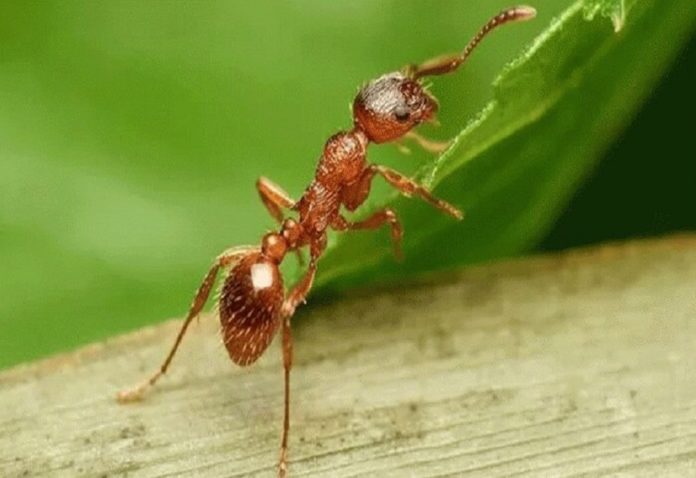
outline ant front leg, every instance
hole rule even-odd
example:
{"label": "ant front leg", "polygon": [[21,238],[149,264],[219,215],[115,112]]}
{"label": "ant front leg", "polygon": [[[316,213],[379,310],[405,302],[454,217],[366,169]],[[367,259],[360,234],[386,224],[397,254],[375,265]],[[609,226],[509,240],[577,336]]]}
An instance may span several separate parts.
{"label": "ant front leg", "polygon": [[431,140],[412,130],[405,134],[405,138],[411,139],[417,143],[421,148],[430,153],[434,154],[438,154],[442,153],[447,150],[452,143],[452,141],[437,141]]}
{"label": "ant front leg", "polygon": [[403,228],[394,210],[390,208],[386,208],[374,213],[366,219],[355,222],[350,222],[342,216],[338,216],[336,220],[332,223],[332,227],[337,231],[360,230],[367,230],[376,229],[386,224],[390,225],[394,254],[397,260],[401,260],[403,256],[401,245],[403,234]]}
{"label": "ant front leg", "polygon": [[192,320],[199,315],[208,298],[215,281],[217,274],[221,267],[225,267],[230,265],[253,249],[249,248],[233,248],[220,255],[217,259],[204,278],[195,296],[188,313],[172,347],[165,359],[157,371],[150,377],[136,387],[119,392],[117,396],[117,400],[122,403],[137,401],[141,399],[146,391],[156,383],[161,376],[165,374]]}
{"label": "ant front leg", "polygon": [[431,140],[418,133],[413,130],[411,130],[404,135],[403,139],[396,142],[395,145],[400,152],[404,154],[411,154],[411,149],[403,143],[405,139],[411,139],[420,147],[427,152],[433,154],[440,154],[447,150],[452,143],[452,141],[439,141]]}
{"label": "ant front leg", "polygon": [[396,171],[386,167],[373,164],[370,168],[380,175],[391,185],[407,197],[417,196],[429,203],[440,210],[459,220],[463,219],[463,214],[459,209],[447,202],[432,195],[426,188]]}

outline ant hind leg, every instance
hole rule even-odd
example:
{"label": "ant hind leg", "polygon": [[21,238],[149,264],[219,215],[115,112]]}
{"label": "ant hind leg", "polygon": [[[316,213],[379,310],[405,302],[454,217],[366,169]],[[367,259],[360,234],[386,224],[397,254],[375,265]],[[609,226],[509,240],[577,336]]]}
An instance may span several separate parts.
{"label": "ant hind leg", "polygon": [[174,343],[164,361],[156,372],[146,380],[133,388],[120,391],[117,395],[117,400],[121,403],[126,403],[141,400],[145,392],[156,383],[161,376],[165,374],[192,320],[199,315],[208,298],[214,284],[218,272],[220,268],[230,265],[242,256],[252,250],[251,248],[233,248],[220,255],[205,276],[195,296],[188,313],[176,338]]}

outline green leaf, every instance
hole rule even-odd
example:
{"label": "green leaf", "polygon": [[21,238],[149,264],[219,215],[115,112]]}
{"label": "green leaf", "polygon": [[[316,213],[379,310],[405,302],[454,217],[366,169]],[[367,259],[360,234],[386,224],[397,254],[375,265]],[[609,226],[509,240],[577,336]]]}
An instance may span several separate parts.
{"label": "green leaf", "polygon": [[[461,47],[481,22],[505,4],[498,0],[474,2],[401,0],[214,2],[47,2],[5,2],[0,19],[0,237],[0,367],[62,350],[184,313],[210,260],[228,247],[257,243],[263,232],[275,226],[254,191],[254,180],[267,175],[297,199],[310,179],[325,138],[352,123],[347,107],[359,83],[401,66]],[[432,80],[441,105],[439,140],[460,134],[456,147],[434,165],[432,156],[416,150],[410,158],[395,154],[393,146],[371,148],[370,159],[409,174],[429,160],[419,177],[435,186],[435,193],[467,210],[467,218],[458,225],[417,201],[390,198],[404,219],[406,261],[394,264],[387,232],[331,235],[332,247],[320,265],[319,288],[381,280],[518,252],[534,244],[591,168],[602,148],[620,131],[693,29],[693,0],[625,2],[595,1],[575,4],[546,30],[551,17],[565,10],[572,0],[528,0],[540,12],[536,21],[506,27],[486,41],[460,73]],[[363,214],[383,203],[388,188],[378,182]],[[535,33],[547,31],[500,75],[500,69]],[[624,19],[622,30],[614,34],[611,16]],[[493,98],[489,81],[499,75]]]}
{"label": "green leaf", "polygon": [[340,236],[323,259],[317,283],[319,287],[328,288],[397,279],[407,274],[445,268],[515,254],[532,246],[544,234],[610,142],[619,134],[693,29],[696,11],[690,0],[667,2],[627,0],[588,0],[575,2],[546,28],[519,57],[506,67],[494,82],[494,98],[457,136],[452,147],[423,170],[418,177],[439,196],[466,210],[465,220],[459,224],[415,200],[393,197],[389,202],[401,216],[406,229],[404,240],[405,262],[397,263],[391,259],[387,233],[356,233]]}

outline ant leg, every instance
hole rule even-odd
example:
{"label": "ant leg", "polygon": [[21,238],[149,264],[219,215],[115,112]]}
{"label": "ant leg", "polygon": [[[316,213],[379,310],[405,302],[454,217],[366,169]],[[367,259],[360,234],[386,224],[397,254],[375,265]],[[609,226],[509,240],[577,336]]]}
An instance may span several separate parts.
{"label": "ant leg", "polygon": [[284,377],[284,406],[283,429],[281,443],[281,448],[278,469],[278,474],[279,478],[284,478],[288,472],[287,457],[289,421],[290,385],[290,374],[293,358],[293,346],[290,323],[290,317],[288,316],[282,320],[282,345]]}
{"label": "ant leg", "polygon": [[433,196],[426,188],[396,171],[387,167],[376,165],[370,166],[390,184],[402,193],[406,197],[418,196],[435,207],[455,218],[459,220],[463,219],[463,213],[457,208],[445,201]]}
{"label": "ant leg", "polygon": [[354,230],[365,230],[376,229],[385,224],[389,225],[391,229],[391,234],[394,251],[394,254],[397,260],[401,260],[403,257],[401,246],[401,242],[403,234],[403,228],[394,210],[389,207],[374,213],[366,219],[356,222],[349,222],[343,216],[339,216],[332,226],[335,230],[341,231]]}
{"label": "ant leg", "polygon": [[274,217],[278,223],[282,223],[284,217],[281,208],[291,209],[295,203],[281,187],[264,177],[260,177],[255,184],[262,201],[272,217]]}
{"label": "ant leg", "polygon": [[451,141],[436,141],[430,140],[424,137],[415,131],[412,130],[405,134],[405,138],[409,138],[413,140],[422,148],[426,151],[435,154],[439,154],[444,152],[451,145]]}
{"label": "ant leg", "polygon": [[294,313],[297,307],[302,303],[304,303],[307,295],[312,286],[317,267],[315,257],[313,256],[308,267],[307,271],[303,277],[294,287],[285,299],[281,309],[281,317],[291,317]]}
{"label": "ant leg", "polygon": [[355,211],[359,206],[363,204],[369,195],[371,187],[372,181],[377,172],[373,167],[369,166],[364,168],[358,181],[351,185],[345,187],[342,193],[342,201],[344,206],[350,211]]}
{"label": "ant leg", "polygon": [[161,376],[165,374],[181,342],[190,323],[201,311],[207,299],[214,284],[216,276],[220,268],[232,264],[236,259],[249,252],[250,248],[233,248],[220,255],[217,259],[204,278],[195,296],[188,313],[172,347],[158,370],[150,377],[136,387],[122,391],[117,394],[117,400],[122,403],[137,401],[141,399],[146,391],[156,383]]}
{"label": "ant leg", "polygon": [[278,477],[283,478],[287,476],[288,465],[287,464],[287,457],[289,425],[290,381],[290,372],[292,364],[293,354],[293,349],[290,320],[299,304],[304,302],[307,295],[312,285],[316,272],[316,261],[321,252],[317,250],[313,250],[311,259],[308,270],[305,275],[293,288],[286,298],[281,309],[281,316],[283,331],[283,339],[282,343],[283,351],[284,379],[284,408],[283,425],[278,468]]}

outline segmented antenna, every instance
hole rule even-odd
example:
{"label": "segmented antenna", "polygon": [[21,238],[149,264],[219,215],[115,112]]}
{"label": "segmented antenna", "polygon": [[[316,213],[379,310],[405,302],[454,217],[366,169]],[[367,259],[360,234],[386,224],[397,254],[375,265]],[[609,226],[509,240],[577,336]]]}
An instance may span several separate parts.
{"label": "segmented antenna", "polygon": [[525,21],[536,17],[536,11],[533,7],[521,5],[509,8],[502,11],[488,21],[470,41],[460,55],[432,60],[421,65],[414,70],[414,76],[418,78],[431,75],[439,75],[449,73],[457,69],[469,56],[487,34],[499,26],[512,22]]}

